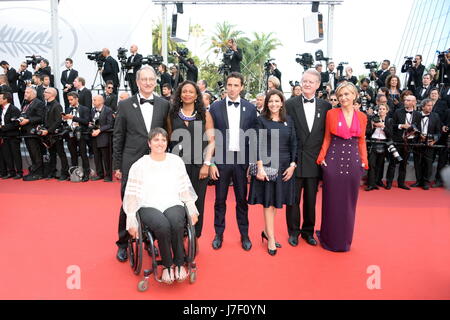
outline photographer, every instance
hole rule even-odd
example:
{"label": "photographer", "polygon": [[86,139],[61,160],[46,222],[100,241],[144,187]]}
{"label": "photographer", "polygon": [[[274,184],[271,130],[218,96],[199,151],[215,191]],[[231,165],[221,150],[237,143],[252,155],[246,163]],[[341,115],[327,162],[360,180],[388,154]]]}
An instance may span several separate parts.
{"label": "photographer", "polygon": [[280,90],[281,92],[280,88],[281,84],[278,78],[272,75],[271,77],[270,75],[267,81],[267,88],[268,86],[267,92],[271,91],[272,90]]}
{"label": "photographer", "polygon": [[[402,160],[399,164],[399,171],[397,180],[399,188],[406,190],[411,190],[405,183],[407,165],[409,156],[411,152],[411,147],[407,144],[416,143],[416,133],[420,124],[421,114],[415,110],[416,104],[416,99],[414,95],[409,95],[405,97],[403,109],[398,109],[394,112],[393,121],[393,140],[400,156]],[[389,164],[386,176],[386,189],[391,189],[397,163],[394,157],[390,157]]]}
{"label": "photographer", "polygon": [[422,110],[420,120],[420,125],[418,128],[420,132],[419,141],[423,146],[415,147],[413,152],[416,181],[411,187],[421,187],[425,190],[430,189],[430,180],[432,172],[432,168],[434,149],[431,147],[439,140],[442,126],[438,114],[432,112],[433,103],[431,99],[426,99],[422,101]]}
{"label": "photographer", "polygon": [[74,81],[73,83],[77,93],[78,93],[79,101],[80,104],[89,108],[92,108],[92,95],[91,90],[85,87],[85,79],[81,77],[77,77]]}
{"label": "photographer", "polygon": [[400,105],[400,98],[402,91],[400,88],[401,86],[400,80],[398,76],[394,75],[395,76],[389,75],[386,80],[386,87],[389,89],[388,98],[392,101],[394,106],[394,110],[398,109],[399,105]]}
{"label": "photographer", "polygon": [[75,167],[78,166],[78,154],[80,154],[82,160],[83,174],[82,182],[88,182],[90,173],[89,159],[87,153],[87,142],[89,139],[88,130],[89,132],[88,126],[90,121],[91,111],[88,107],[79,105],[78,93],[74,92],[70,92],[67,94],[70,108],[68,113],[62,115],[62,119],[67,122],[70,132],[66,137],[69,151],[71,156],[71,166]]}
{"label": "photographer", "polygon": [[302,95],[302,88],[299,82],[297,81],[293,82],[291,81],[289,82],[292,88],[291,93],[291,97],[299,96]]}
{"label": "photographer", "polygon": [[39,63],[39,64],[36,65],[35,73],[39,75],[42,79],[42,76],[46,75],[49,76],[50,80],[50,87],[53,87],[54,85],[53,77],[51,74],[51,68],[49,65],[49,61],[46,59],[41,59]]}
{"label": "photographer", "polygon": [[70,58],[66,58],[65,63],[66,70],[63,71],[61,75],[61,82],[63,89],[63,94],[64,104],[66,108],[69,106],[69,102],[67,96],[68,93],[76,90],[73,84],[74,80],[78,77],[78,71],[74,69],[73,68],[73,60]]}
{"label": "photographer", "polygon": [[113,82],[109,80],[109,81],[106,82],[105,87],[105,91],[103,95],[102,95],[104,98],[105,103],[104,101],[105,106],[107,106],[112,109],[113,112],[117,112],[118,99],[117,95],[113,93],[114,85],[113,87]]}
{"label": "photographer", "polygon": [[389,70],[390,62],[390,61],[386,59],[382,61],[381,68],[381,69],[375,72],[371,72],[371,79],[375,81],[378,88],[385,86],[385,83],[387,78],[390,74]]}
{"label": "photographer", "polygon": [[110,51],[107,47],[102,50],[102,55],[104,58],[104,62],[103,67],[101,70],[103,80],[106,82],[110,79],[112,81],[114,85],[114,89],[113,91],[116,95],[119,85],[119,81],[118,74],[120,70],[119,67],[118,62],[110,55]]}
{"label": "photographer", "polygon": [[[437,70],[439,70],[439,85],[443,84],[445,86],[444,87],[440,89],[446,89],[445,92],[447,96],[450,96],[450,87],[449,89],[450,81],[450,49],[448,49],[444,52],[442,52],[438,54],[438,60],[436,66]],[[444,95],[441,96],[444,97]]]}
{"label": "photographer", "polygon": [[228,50],[227,52],[231,54],[230,63],[231,68],[229,73],[234,72],[241,72],[241,68],[240,64],[243,58],[242,51],[239,47],[238,49],[235,39],[229,39],[227,42]]}
{"label": "photographer", "polygon": [[92,130],[91,135],[93,137],[92,142],[97,176],[91,179],[94,181],[103,179],[106,182],[112,182],[112,172],[111,143],[110,139],[111,133],[109,132],[113,127],[114,119],[112,110],[108,107],[104,106],[104,99],[100,94],[93,97],[93,103],[94,107],[91,111],[91,117],[92,121],[89,126]]}
{"label": "photographer", "polygon": [[417,99],[419,102],[429,97],[429,94],[432,88],[433,88],[431,85],[432,78],[430,74],[424,74],[422,78],[422,86],[417,88],[415,92],[415,95]]}
{"label": "photographer", "polygon": [[356,85],[358,80],[357,80],[356,76],[353,75],[353,69],[349,66],[348,65],[345,69],[345,75],[341,78],[344,80],[353,83],[355,85]]}
{"label": "photographer", "polygon": [[[0,106],[2,110],[0,122],[0,137],[3,141],[3,143],[0,142],[0,161],[2,164],[0,167],[4,172],[1,172],[2,176],[2,179],[10,179],[8,178],[20,179],[23,177],[22,164],[22,160],[20,150],[20,143],[21,141],[19,137],[20,132],[19,127],[19,121],[15,120],[19,118],[21,113],[19,109],[12,104],[12,94],[8,92],[0,93]],[[6,168],[7,172],[5,172]]]}
{"label": "photographer", "polygon": [[[384,162],[387,150],[386,141],[392,140],[392,119],[388,118],[387,115],[389,108],[386,103],[380,104],[378,108],[378,113],[371,116],[368,122],[366,137],[372,141],[369,145],[369,158],[368,185],[365,189],[365,191],[377,190],[379,189],[377,185],[383,186],[382,179],[384,172]],[[377,96],[377,100],[384,98],[386,102],[386,97],[383,95]]]}
{"label": "photographer", "polygon": [[191,81],[196,83],[198,78],[198,69],[193,59],[189,58],[187,59],[175,51],[174,53],[178,58],[180,63],[182,63],[187,69],[186,76],[187,80]]}
{"label": "photographer", "polygon": [[181,75],[179,69],[176,65],[172,65],[171,69],[170,67],[171,75],[171,88],[172,86],[173,90],[176,90],[179,84],[183,82],[184,80],[183,76]]}
{"label": "photographer", "polygon": [[4,71],[4,73],[7,77],[9,85],[13,93],[19,92],[18,91],[17,83],[18,77],[16,70],[14,68],[10,68],[9,64],[5,61],[1,61],[0,64]]}
{"label": "photographer", "polygon": [[28,66],[26,62],[22,62],[17,73],[17,77],[18,95],[20,103],[23,104],[24,100],[25,91],[27,87],[31,85],[32,73],[26,69]]}
{"label": "photographer", "polygon": [[331,61],[327,63],[327,69],[325,73],[323,74],[322,83],[324,83],[324,82],[330,86],[333,91],[336,89],[338,80],[335,70],[335,63]]}
{"label": "photographer", "polygon": [[12,94],[12,90],[8,83],[8,80],[6,75],[2,74],[0,74],[0,93],[4,93],[8,92]]}
{"label": "photographer", "polygon": [[[131,55],[128,57],[126,65],[127,71],[126,79],[129,83],[132,94],[133,95],[137,94],[138,93],[138,89],[136,83],[136,75],[137,71],[141,68],[143,56],[141,54],[137,53],[138,49],[139,48],[135,45],[131,45],[130,50]],[[106,106],[106,101],[105,104]]]}
{"label": "photographer", "polygon": [[158,67],[158,72],[159,78],[157,82],[159,84],[161,95],[162,93],[163,85],[166,84],[172,85],[171,76],[167,71],[167,66],[164,64],[160,64]]}
{"label": "photographer", "polygon": [[42,130],[42,136],[47,138],[46,141],[49,148],[48,148],[50,155],[50,169],[46,179],[48,180],[56,177],[56,166],[57,162],[56,155],[60,158],[61,164],[61,172],[59,180],[64,181],[69,179],[68,168],[68,162],[64,149],[63,138],[60,132],[62,128],[62,121],[61,114],[63,111],[62,106],[56,100],[57,92],[55,88],[47,88],[44,92],[44,97],[47,102],[46,111],[44,118],[45,119],[44,123],[45,129]]}
{"label": "photographer", "polygon": [[359,94],[361,101],[363,111],[366,111],[373,103],[375,96],[374,90],[369,86],[370,81],[368,78],[364,78],[360,81]]}
{"label": "photographer", "polygon": [[425,70],[425,66],[421,64],[422,60],[422,56],[417,54],[412,62],[411,60],[412,58],[407,57],[405,62],[402,66],[401,71],[403,73],[408,73],[407,80],[407,88],[413,92],[418,88],[422,87],[422,77]]}
{"label": "photographer", "polygon": [[[37,93],[35,89],[30,87],[26,87],[24,95],[24,102],[22,108],[19,125],[21,126],[21,135],[28,136],[32,135],[32,130],[43,123],[44,120],[45,106],[42,100],[37,99]],[[31,161],[32,165],[29,169],[29,174],[23,177],[23,181],[33,181],[43,179],[44,172],[43,165],[43,160],[40,143],[40,139],[37,137],[26,137],[24,139]]]}

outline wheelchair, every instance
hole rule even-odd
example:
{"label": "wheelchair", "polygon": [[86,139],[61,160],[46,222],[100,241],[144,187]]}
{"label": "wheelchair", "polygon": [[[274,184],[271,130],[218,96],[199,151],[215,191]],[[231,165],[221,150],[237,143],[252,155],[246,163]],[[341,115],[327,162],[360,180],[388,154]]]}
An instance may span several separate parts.
{"label": "wheelchair", "polygon": [[[158,274],[158,266],[162,266],[162,260],[158,259],[159,255],[159,250],[155,243],[155,237],[152,231],[146,226],[141,223],[140,216],[138,213],[136,217],[138,221],[138,236],[135,240],[129,237],[128,244],[128,256],[131,268],[135,275],[140,275],[142,268],[144,252],[146,250],[151,259],[150,269],[144,269],[144,278],[138,282],[138,290],[141,292],[148,290],[149,284],[149,279],[152,273],[156,282],[162,282]],[[195,230],[194,226],[191,223],[191,219],[185,206],[185,213],[186,223],[184,233],[185,269],[186,267],[190,284],[196,283],[197,271],[195,260],[197,252]]]}

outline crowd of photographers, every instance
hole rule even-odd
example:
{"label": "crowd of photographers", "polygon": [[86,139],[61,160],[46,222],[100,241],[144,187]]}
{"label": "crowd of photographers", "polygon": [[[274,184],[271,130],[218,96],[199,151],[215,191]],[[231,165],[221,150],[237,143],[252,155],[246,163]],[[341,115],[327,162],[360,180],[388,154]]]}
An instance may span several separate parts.
{"label": "crowd of photographers", "polygon": [[[217,96],[210,91],[205,80],[198,80],[198,69],[193,59],[188,57],[188,49],[182,49],[169,53],[177,58],[179,63],[171,66],[170,72],[159,56],[150,55],[145,57],[138,53],[137,45],[131,45],[128,58],[124,48],[118,49],[118,61],[111,56],[109,49],[87,53],[89,59],[97,62],[98,70],[104,81],[103,94],[92,95],[84,80],[73,67],[73,60],[67,57],[60,79],[63,90],[64,107],[56,89],[48,60],[38,56],[30,56],[22,63],[17,71],[5,61],[0,62],[4,72],[0,77],[0,106],[2,110],[0,126],[0,177],[4,179],[13,178],[28,181],[57,178],[64,181],[77,176],[80,181],[97,180],[112,181],[111,158],[111,135],[118,102],[129,97],[128,90],[119,93],[121,71],[125,81],[125,90],[129,85],[132,95],[137,93],[136,72],[146,63],[158,70],[158,83],[161,96],[169,101],[176,87],[185,80],[196,81],[202,93],[204,104],[207,109],[215,99],[223,99],[227,94],[222,90]],[[450,102],[449,69],[450,55],[447,50],[440,58],[436,66],[426,70],[420,55],[407,58],[400,71],[407,75],[405,90],[401,89],[400,77],[388,59],[383,61],[379,70],[374,62],[365,63],[370,72],[369,77],[358,80],[351,67],[339,62],[337,69],[334,62],[326,61],[326,71],[319,62],[314,68],[321,74],[322,81],[316,96],[327,100],[336,108],[340,106],[334,91],[342,81],[349,81],[358,86],[360,93],[357,106],[369,117],[367,131],[369,162],[369,170],[366,190],[371,191],[381,186],[391,189],[396,168],[399,164],[397,183],[398,188],[411,189],[405,183],[407,162],[412,154],[416,178],[416,182],[411,186],[429,189],[433,180],[433,187],[443,186],[439,171],[448,164],[448,130],[450,119]],[[240,70],[242,52],[233,39],[229,39],[220,72],[225,74]],[[273,61],[269,60],[265,65],[267,89],[281,89],[281,73]],[[28,175],[23,175],[20,145],[22,138],[27,148],[31,162]],[[300,83],[289,81],[292,88],[291,96],[301,95],[302,89]],[[253,102],[260,113],[264,100],[264,93],[259,93]],[[92,174],[89,157],[94,157],[96,175]],[[20,104],[20,108],[13,105],[13,94],[17,94]],[[61,164],[61,174],[57,177],[56,168],[57,156]],[[433,161],[437,161],[436,177],[431,177]],[[64,147],[65,143],[70,154],[70,168]],[[386,160],[389,165],[385,176],[384,169]],[[304,54],[297,62],[304,63]],[[81,166],[77,165],[81,156]],[[33,73],[28,70],[31,64]]]}

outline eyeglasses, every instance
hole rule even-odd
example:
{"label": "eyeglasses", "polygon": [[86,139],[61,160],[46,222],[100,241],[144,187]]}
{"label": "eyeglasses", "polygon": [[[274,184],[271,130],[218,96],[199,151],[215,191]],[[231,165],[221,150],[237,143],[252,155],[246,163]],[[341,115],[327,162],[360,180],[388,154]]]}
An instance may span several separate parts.
{"label": "eyeglasses", "polygon": [[113,89],[113,87],[107,87],[107,89]]}
{"label": "eyeglasses", "polygon": [[339,101],[336,99],[330,99],[330,101]]}

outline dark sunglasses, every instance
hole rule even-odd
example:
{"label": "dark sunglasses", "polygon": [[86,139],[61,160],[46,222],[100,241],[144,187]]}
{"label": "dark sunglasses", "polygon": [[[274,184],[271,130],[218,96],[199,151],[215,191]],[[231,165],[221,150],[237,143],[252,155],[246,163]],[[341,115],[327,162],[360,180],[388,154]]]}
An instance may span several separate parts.
{"label": "dark sunglasses", "polygon": [[330,99],[330,101],[339,101],[336,99]]}
{"label": "dark sunglasses", "polygon": [[113,89],[113,87],[107,87],[107,89]]}

